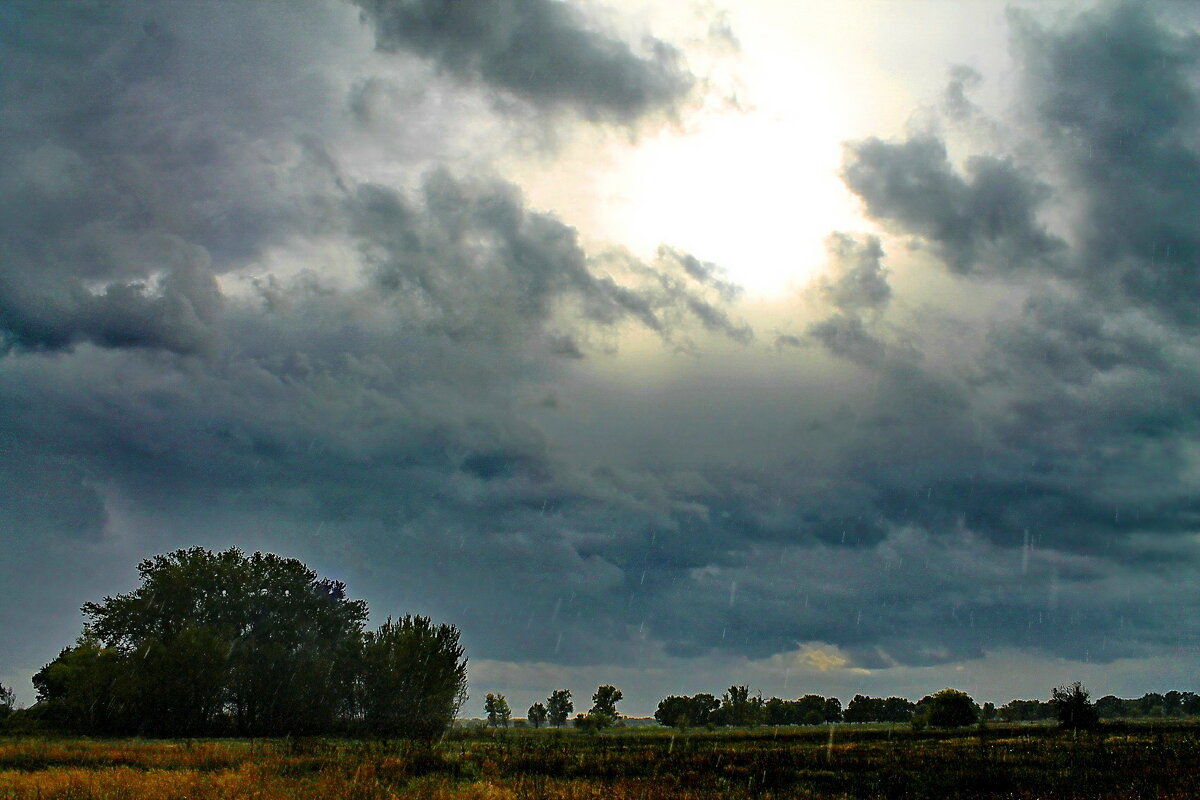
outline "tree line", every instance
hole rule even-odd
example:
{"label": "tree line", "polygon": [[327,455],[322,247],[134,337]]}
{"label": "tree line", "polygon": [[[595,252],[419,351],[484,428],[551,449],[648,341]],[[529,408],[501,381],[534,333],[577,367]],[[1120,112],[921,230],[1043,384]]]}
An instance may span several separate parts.
{"label": "tree line", "polygon": [[839,698],[809,694],[795,700],[751,696],[747,686],[731,686],[720,699],[706,692],[690,696],[669,696],[660,702],[654,716],[660,724],[676,728],[769,725],[814,725],[839,722],[854,723],[908,723],[918,729],[928,726],[950,728],[991,721],[1010,722],[1056,720],[1068,728],[1088,728],[1102,719],[1151,717],[1156,718],[1200,716],[1200,695],[1190,692],[1149,693],[1138,699],[1124,699],[1109,695],[1093,702],[1087,689],[1077,682],[1052,689],[1049,700],[1013,700],[998,708],[989,702],[980,705],[965,692],[950,687],[926,696],[915,702],[903,697],[873,697],[856,694],[843,710]]}
{"label": "tree line", "polygon": [[348,598],[343,582],[321,578],[298,560],[258,552],[248,556],[236,549],[214,552],[197,547],[154,557],[139,564],[140,585],[133,591],[84,604],[85,625],[80,637],[33,677],[39,703],[27,711],[41,725],[83,733],[170,736],[230,735],[263,736],[353,732],[431,740],[448,728],[466,697],[466,660],[457,628],[412,615],[387,620],[375,630],[366,630],[367,604]]}
{"label": "tree line", "polygon": [[839,698],[809,694],[792,701],[775,697],[765,700],[759,695],[752,696],[747,685],[733,685],[719,699],[706,692],[691,696],[669,696],[661,701],[653,717],[662,725],[684,729],[695,726],[813,725],[840,722],[910,722],[914,720],[942,727],[955,727],[975,722],[980,708],[965,693],[949,688],[923,698],[916,703],[901,697],[875,698],[857,694],[844,709]]}
{"label": "tree line", "polygon": [[[623,697],[622,691],[611,685],[600,685],[592,697],[593,704],[587,713],[579,713],[573,720],[575,727],[585,730],[596,731],[618,724],[621,718],[616,709],[616,705]],[[526,723],[538,729],[545,723],[553,727],[561,727],[566,724],[574,708],[571,691],[564,689],[552,691],[544,706],[539,700],[527,709]],[[488,693],[485,698],[485,709],[487,724],[492,727],[508,727],[511,720],[511,710],[505,695]]]}
{"label": "tree line", "polygon": [[[457,628],[412,615],[387,620],[375,630],[366,630],[367,605],[348,598],[343,582],[321,578],[296,559],[232,549],[215,553],[197,546],[140,562],[138,589],[82,606],[86,622],[80,636],[32,678],[39,700],[33,708],[16,710],[14,692],[0,685],[0,721],[88,734],[173,736],[359,734],[433,741],[449,727],[466,699],[467,661]],[[653,715],[660,724],[675,728],[885,722],[949,728],[994,720],[1005,722],[1052,719],[1072,728],[1089,727],[1102,718],[1200,716],[1200,696],[1190,692],[1149,693],[1135,700],[1106,696],[1092,703],[1089,692],[1077,683],[1053,689],[1049,700],[1014,700],[998,708],[950,687],[914,702],[905,698],[855,695],[844,708],[839,698],[808,694],[794,700],[761,697],[744,685],[733,685],[719,698],[711,693],[664,697]],[[619,723],[620,688],[602,684],[593,695],[590,710],[574,715],[574,726],[593,732]],[[559,689],[527,709],[527,725],[563,727],[575,711],[570,690]],[[508,727],[512,714],[504,694],[487,694],[484,706],[489,726]]]}

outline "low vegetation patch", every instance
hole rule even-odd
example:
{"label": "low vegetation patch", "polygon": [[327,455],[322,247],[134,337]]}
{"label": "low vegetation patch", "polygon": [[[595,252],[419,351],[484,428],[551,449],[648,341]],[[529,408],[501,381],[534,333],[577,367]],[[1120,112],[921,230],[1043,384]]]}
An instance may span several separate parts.
{"label": "low vegetation patch", "polygon": [[682,734],[661,730],[616,729],[593,735],[572,731],[456,731],[437,746],[401,741],[387,743],[332,739],[176,741],[0,738],[0,797],[4,800],[162,800],[187,797],[196,800],[243,797],[308,799],[465,798],[892,798],[1193,798],[1200,795],[1200,725],[1178,723],[1171,725],[1119,725],[1081,732],[1034,726],[1002,726],[947,732],[913,731],[911,726],[838,726],[706,731]]}

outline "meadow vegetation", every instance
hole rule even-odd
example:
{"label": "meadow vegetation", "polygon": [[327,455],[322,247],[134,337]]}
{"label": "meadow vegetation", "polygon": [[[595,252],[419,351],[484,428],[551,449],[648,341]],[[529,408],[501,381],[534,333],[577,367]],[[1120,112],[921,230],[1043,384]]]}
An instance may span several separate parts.
{"label": "meadow vegetation", "polygon": [[1035,725],[987,727],[935,733],[915,731],[909,726],[843,724],[787,728],[699,731],[682,735],[662,729],[613,729],[596,735],[570,730],[453,731],[438,744],[330,739],[218,740],[192,741],[0,738],[0,798],[7,800],[142,800],[243,798],[355,799],[584,798],[1031,798],[1193,798],[1200,795],[1200,728],[1191,722],[1117,723],[1086,733]]}

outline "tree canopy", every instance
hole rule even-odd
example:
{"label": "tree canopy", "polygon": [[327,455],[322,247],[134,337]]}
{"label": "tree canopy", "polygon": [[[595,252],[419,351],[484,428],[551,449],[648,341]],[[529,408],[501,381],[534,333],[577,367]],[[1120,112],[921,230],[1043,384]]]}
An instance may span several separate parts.
{"label": "tree canopy", "polygon": [[960,727],[973,724],[978,720],[979,708],[972,698],[964,692],[951,688],[947,688],[922,698],[917,704],[917,714],[932,727],[948,728]]}
{"label": "tree canopy", "polygon": [[1090,693],[1077,681],[1070,685],[1053,688],[1049,703],[1054,708],[1058,721],[1062,727],[1076,730],[1094,727],[1098,722],[1099,718],[1094,704],[1090,702]]}
{"label": "tree canopy", "polygon": [[452,719],[465,695],[466,661],[454,626],[436,626],[426,618],[407,616],[369,633],[363,630],[368,608],[363,601],[348,599],[343,582],[322,578],[298,560],[260,552],[248,556],[236,548],[217,553],[198,547],[153,557],[138,564],[140,585],[134,590],[82,606],[86,621],[81,638],[35,676],[34,683],[52,718],[79,731],[102,733],[143,733],[167,736],[211,734],[271,735],[327,732],[363,724],[373,733],[429,738],[438,735]]}

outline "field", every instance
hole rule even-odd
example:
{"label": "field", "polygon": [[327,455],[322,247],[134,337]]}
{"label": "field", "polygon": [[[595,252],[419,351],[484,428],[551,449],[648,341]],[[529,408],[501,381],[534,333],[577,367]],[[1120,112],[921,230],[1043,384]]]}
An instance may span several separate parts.
{"label": "field", "polygon": [[189,741],[0,738],[0,799],[10,800],[141,800],[241,798],[318,800],[408,798],[533,798],[582,800],[586,798],[939,798],[1200,798],[1200,728],[1194,724],[1111,725],[1102,732],[1073,734],[1040,727],[996,727],[949,733],[915,733],[903,727],[855,726],[674,733],[658,729],[624,729],[593,736],[571,731],[456,732],[432,750],[411,744],[330,740],[223,740]]}

